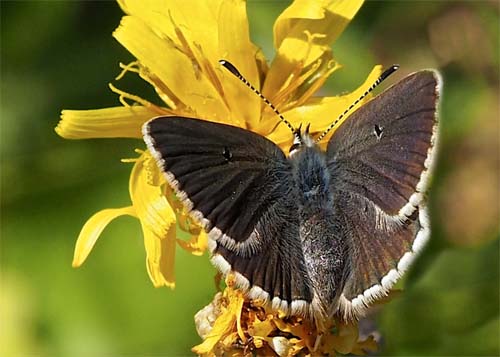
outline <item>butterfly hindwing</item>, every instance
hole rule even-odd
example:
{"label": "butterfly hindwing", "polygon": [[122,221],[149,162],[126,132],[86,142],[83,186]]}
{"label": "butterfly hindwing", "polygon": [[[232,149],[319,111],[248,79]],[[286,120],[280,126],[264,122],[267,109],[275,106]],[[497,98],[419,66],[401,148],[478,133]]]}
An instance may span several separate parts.
{"label": "butterfly hindwing", "polygon": [[253,296],[267,297],[282,308],[295,300],[310,300],[308,282],[301,259],[295,201],[291,197],[292,178],[290,164],[281,150],[273,143],[260,135],[237,127],[190,118],[176,117],[158,117],[145,124],[143,130],[145,140],[169,182],[192,215],[200,221],[209,235],[213,261],[225,275],[232,271],[238,278],[238,284],[249,289]]}
{"label": "butterfly hindwing", "polygon": [[408,267],[424,244],[430,234],[424,197],[428,184],[428,179],[435,153],[437,129],[437,108],[440,80],[435,71],[421,71],[407,77],[387,90],[352,114],[336,131],[328,144],[327,153],[337,222],[342,228],[341,233],[349,245],[349,268],[346,273],[341,305],[347,315],[359,315],[372,301],[385,295]]}
{"label": "butterfly hindwing", "polygon": [[273,307],[284,312],[300,313],[304,314],[308,313],[307,306],[313,299],[311,283],[305,267],[299,236],[299,221],[294,209],[294,204],[286,199],[290,197],[290,191],[286,196],[269,209],[258,224],[256,230],[259,235],[272,237],[265,246],[258,254],[247,256],[236,254],[222,245],[218,245],[214,253],[213,261],[223,273],[228,270],[230,265],[236,273],[237,284],[246,290],[250,289],[250,296],[254,299],[259,299],[272,302]]}

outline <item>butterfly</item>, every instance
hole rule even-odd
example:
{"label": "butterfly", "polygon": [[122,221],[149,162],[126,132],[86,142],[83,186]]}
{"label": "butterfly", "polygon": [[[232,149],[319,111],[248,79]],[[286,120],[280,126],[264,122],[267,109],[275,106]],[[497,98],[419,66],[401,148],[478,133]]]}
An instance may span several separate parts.
{"label": "butterfly", "polygon": [[[261,135],[238,127],[192,118],[169,116],[154,118],[143,126],[144,139],[169,184],[192,217],[208,232],[211,260],[223,275],[233,274],[237,286],[251,298],[264,300],[275,309],[289,314],[306,316],[316,321],[328,319],[337,314],[347,319],[357,319],[364,315],[372,303],[385,296],[413,262],[429,238],[430,226],[426,205],[426,194],[435,160],[438,134],[438,106],[441,84],[439,72],[432,70],[424,70],[409,75],[356,110],[336,129],[323,152],[308,130],[293,129],[293,143],[288,156],[274,143]],[[243,78],[228,61],[220,62],[235,75]],[[370,90],[397,68],[384,73]],[[270,103],[265,101],[284,119]]]}

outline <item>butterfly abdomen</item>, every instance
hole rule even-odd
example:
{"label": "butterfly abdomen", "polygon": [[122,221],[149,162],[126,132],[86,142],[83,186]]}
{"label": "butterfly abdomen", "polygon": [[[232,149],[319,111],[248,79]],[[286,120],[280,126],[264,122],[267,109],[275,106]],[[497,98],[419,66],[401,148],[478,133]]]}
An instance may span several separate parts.
{"label": "butterfly abdomen", "polygon": [[313,290],[312,311],[315,320],[327,320],[336,309],[336,303],[343,288],[343,274],[345,266],[346,250],[347,246],[345,242],[335,229],[335,224],[332,220],[332,212],[329,210],[320,210],[319,212],[300,223],[300,240],[306,269]]}

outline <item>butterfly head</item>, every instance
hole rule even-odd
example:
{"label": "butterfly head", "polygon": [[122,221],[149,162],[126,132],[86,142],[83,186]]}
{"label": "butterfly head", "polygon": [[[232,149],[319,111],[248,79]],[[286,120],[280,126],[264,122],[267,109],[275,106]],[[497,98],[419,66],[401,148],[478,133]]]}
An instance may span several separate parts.
{"label": "butterfly head", "polygon": [[312,137],[309,132],[310,124],[307,125],[304,131],[301,130],[303,124],[300,124],[298,128],[293,131],[294,140],[289,150],[289,156],[291,157],[305,147],[311,147],[316,146],[315,141]]}

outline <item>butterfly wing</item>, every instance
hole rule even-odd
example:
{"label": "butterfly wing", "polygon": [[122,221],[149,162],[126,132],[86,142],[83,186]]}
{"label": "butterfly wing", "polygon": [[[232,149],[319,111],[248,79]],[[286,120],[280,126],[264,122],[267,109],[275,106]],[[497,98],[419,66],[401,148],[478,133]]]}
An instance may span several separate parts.
{"label": "butterfly wing", "polygon": [[435,155],[437,131],[437,105],[439,94],[440,79],[438,73],[433,71],[421,71],[407,77],[387,90],[352,114],[333,135],[327,147],[327,154],[331,176],[331,186],[334,197],[337,224],[342,228],[342,235],[349,245],[349,267],[345,275],[345,283],[339,306],[347,316],[359,316],[370,303],[386,294],[412,262],[425,243],[430,233],[424,197]]}
{"label": "butterfly wing", "polygon": [[[310,290],[305,276],[298,236],[298,224],[294,200],[290,200],[292,178],[290,164],[283,153],[274,143],[255,133],[236,127],[191,118],[173,117],[160,117],[147,122],[143,128],[144,137],[149,149],[157,160],[168,181],[193,217],[197,219],[209,234],[212,261],[226,275],[233,272],[239,285],[250,291],[251,296],[272,300],[276,307],[290,308],[293,301],[310,300]],[[284,256],[283,246],[287,246],[287,257]]]}

